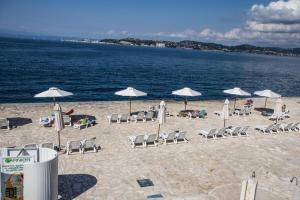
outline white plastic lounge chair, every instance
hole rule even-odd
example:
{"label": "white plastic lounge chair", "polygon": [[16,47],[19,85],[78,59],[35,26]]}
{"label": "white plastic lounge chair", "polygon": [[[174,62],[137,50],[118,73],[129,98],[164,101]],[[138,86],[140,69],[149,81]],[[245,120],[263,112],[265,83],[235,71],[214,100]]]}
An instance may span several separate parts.
{"label": "white plastic lounge chair", "polygon": [[68,115],[63,115],[63,121],[65,126],[72,126],[71,117]]}
{"label": "white plastic lounge chair", "polygon": [[109,124],[113,123],[117,123],[119,120],[119,115],[115,113],[112,114],[108,116],[107,116]]}
{"label": "white plastic lounge chair", "polygon": [[40,144],[40,147],[43,148],[47,148],[54,149],[54,144],[50,142],[48,142]]}
{"label": "white plastic lounge chair", "polygon": [[271,133],[272,127],[273,129],[274,124],[270,124],[272,125],[264,126],[256,126],[255,129],[262,132],[262,133],[266,134]]}
{"label": "white plastic lounge chair", "polygon": [[176,133],[177,132],[170,132],[170,133],[164,136],[163,141],[164,139],[164,144],[166,145],[170,143],[176,143],[175,139]]}
{"label": "white plastic lounge chair", "polygon": [[204,136],[207,142],[209,139],[214,139],[215,137],[215,132],[218,130],[216,129],[212,129],[208,131],[204,130],[200,130],[199,134],[203,136],[203,138]]}
{"label": "white plastic lounge chair", "polygon": [[290,132],[292,127],[293,127],[294,123],[291,123],[287,124],[282,124],[280,128],[282,130],[280,131],[286,132]]}
{"label": "white plastic lounge chair", "polygon": [[135,122],[141,121],[145,122],[145,113],[143,112],[138,112],[138,113],[135,117]]}
{"label": "white plastic lounge chair", "polygon": [[251,126],[246,126],[242,128],[241,128],[239,132],[238,133],[239,136],[249,136],[247,132],[250,127]]}
{"label": "white plastic lounge chair", "polygon": [[236,127],[234,128],[225,130],[229,133],[229,135],[233,137],[237,137],[239,134],[239,130],[240,132],[241,127]]}
{"label": "white plastic lounge chair", "polygon": [[222,111],[214,111],[214,114],[218,116],[222,116]]}
{"label": "white plastic lounge chair", "polygon": [[53,121],[52,118],[48,117],[41,117],[39,120],[40,127],[41,126],[47,127],[51,126]]}
{"label": "white plastic lounge chair", "polygon": [[150,134],[152,135],[148,135],[145,141],[145,147],[149,146],[150,145],[157,146],[158,145],[157,140],[158,142],[157,134]]}
{"label": "white plastic lounge chair", "polygon": [[154,121],[154,112],[152,111],[148,111],[145,116],[144,118],[144,122],[152,120],[150,121]]}
{"label": "white plastic lounge chair", "polygon": [[119,123],[124,122],[129,123],[130,121],[130,119],[129,114],[123,114],[119,115],[119,122],[118,120]]}
{"label": "white plastic lounge chair", "polygon": [[179,142],[188,142],[188,141],[185,136],[186,133],[184,132],[180,132],[176,134],[175,137],[175,143],[177,144]]}
{"label": "white plastic lounge chair", "polygon": [[82,153],[89,151],[96,152],[98,151],[97,148],[95,141],[95,139],[88,139],[83,141],[82,142]]}
{"label": "white plastic lounge chair", "polygon": [[27,144],[23,145],[23,148],[38,148],[38,145],[34,143],[29,143],[31,144]]}
{"label": "white plastic lounge chair", "polygon": [[291,130],[296,131],[300,131],[300,123],[298,122],[294,124],[291,128]]}
{"label": "white plastic lounge chair", "polygon": [[282,124],[280,128],[282,132],[289,132],[293,129],[290,129],[293,127],[294,123],[290,123],[288,124]]}
{"label": "white plastic lounge chair", "polygon": [[215,139],[221,138],[225,138],[226,127],[225,129],[225,127],[220,129],[218,129],[220,130],[216,132],[215,135]]}
{"label": "white plastic lounge chair", "polygon": [[0,118],[0,127],[1,129],[4,128],[8,130],[10,129],[9,122],[10,121],[5,118]]}
{"label": "white plastic lounge chair", "polygon": [[281,124],[277,123],[279,124],[276,124],[272,127],[271,132],[274,133],[278,133],[281,129],[280,130]]}
{"label": "white plastic lounge chair", "polygon": [[131,144],[132,148],[139,147],[144,147],[145,143],[144,145],[145,139],[145,135],[138,135],[136,136],[130,136],[128,137]]}
{"label": "white plastic lounge chair", "polygon": [[79,140],[75,141],[68,141],[67,144],[67,155],[70,155],[72,153],[78,151],[76,152],[82,153],[82,142]]}

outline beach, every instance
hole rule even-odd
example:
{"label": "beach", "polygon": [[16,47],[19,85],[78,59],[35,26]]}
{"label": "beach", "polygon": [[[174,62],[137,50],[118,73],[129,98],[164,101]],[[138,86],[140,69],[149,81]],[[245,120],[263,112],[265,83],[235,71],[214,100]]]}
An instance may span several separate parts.
{"label": "beach", "polygon": [[[176,117],[177,112],[184,109],[183,101],[166,101],[168,111],[172,114],[161,127],[161,132],[167,133],[173,130],[179,130],[186,131],[187,143],[173,144],[168,145],[160,144],[156,147],[138,148],[131,148],[127,137],[133,135],[157,133],[158,127],[157,121],[123,123],[119,124],[109,124],[107,118],[110,113],[128,113],[129,105],[127,101],[70,102],[62,102],[61,105],[64,112],[74,108],[74,115],[86,115],[95,116],[97,125],[82,130],[66,127],[61,133],[61,141],[64,146],[68,140],[80,140],[96,137],[96,143],[102,147],[97,153],[76,154],[70,155],[63,154],[59,156],[59,192],[63,199],[77,199],[110,200],[114,199],[135,200],[146,199],[146,195],[161,194],[165,199],[180,200],[226,200],[239,199],[242,181],[250,177],[254,170],[258,181],[257,200],[283,200],[292,198],[295,186],[289,182],[292,177],[300,177],[300,132],[293,132],[265,135],[253,129],[258,125],[267,125],[274,123],[254,109],[250,116],[233,116],[226,122],[226,126],[250,126],[249,137],[228,137],[224,139],[212,140],[207,142],[198,134],[197,129],[223,128],[223,120],[212,112],[222,109],[224,101],[188,101],[188,109],[207,109],[208,117],[204,119],[189,119]],[[51,114],[53,107],[53,103],[19,103],[17,104],[0,104],[0,117],[11,118],[18,125],[10,130],[0,130],[0,147],[21,146],[28,143],[57,142],[57,135],[53,127],[39,127],[39,118]],[[300,121],[300,97],[283,97],[283,102],[290,111],[290,117],[282,121],[286,123]],[[141,101],[137,100],[132,103],[132,111],[148,110],[150,106],[158,105],[160,101]],[[150,178],[155,186],[141,188],[137,183],[138,178]],[[254,98],[254,107],[263,107],[265,98]],[[267,108],[275,108],[275,99],[268,99]],[[246,100],[237,100],[237,107],[241,108]],[[232,100],[229,107],[233,106]]]}

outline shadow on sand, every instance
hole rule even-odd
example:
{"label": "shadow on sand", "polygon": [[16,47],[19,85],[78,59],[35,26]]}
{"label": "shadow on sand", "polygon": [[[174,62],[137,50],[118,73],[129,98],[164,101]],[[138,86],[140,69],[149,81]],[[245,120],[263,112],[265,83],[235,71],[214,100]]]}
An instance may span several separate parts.
{"label": "shadow on sand", "polygon": [[7,118],[9,121],[10,126],[14,128],[14,127],[23,126],[27,124],[28,124],[32,123],[32,119],[28,118],[18,117],[14,117],[12,118]]}
{"label": "shadow on sand", "polygon": [[273,113],[274,111],[274,109],[266,108],[262,107],[258,107],[253,109],[259,112],[264,112]]}
{"label": "shadow on sand", "polygon": [[97,180],[94,176],[87,174],[66,174],[62,175],[58,175],[58,182],[59,186],[58,188],[58,192],[61,197],[60,200],[71,200],[77,197],[85,192],[97,184]]}

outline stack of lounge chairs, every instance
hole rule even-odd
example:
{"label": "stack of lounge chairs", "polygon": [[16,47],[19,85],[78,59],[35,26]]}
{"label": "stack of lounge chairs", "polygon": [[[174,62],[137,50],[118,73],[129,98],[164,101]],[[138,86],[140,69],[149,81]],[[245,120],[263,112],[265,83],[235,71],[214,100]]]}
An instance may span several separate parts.
{"label": "stack of lounge chairs", "polygon": [[300,123],[298,122],[296,123],[291,123],[285,124],[287,123],[281,123],[266,125],[256,126],[255,129],[256,130],[266,135],[267,134],[272,134],[288,132],[295,131],[300,131]]}
{"label": "stack of lounge chairs", "polygon": [[98,150],[97,146],[96,145],[95,139],[93,138],[94,139],[78,140],[68,141],[67,144],[67,153],[68,155],[73,154],[77,152],[81,154],[85,153],[86,152],[97,152]]}
{"label": "stack of lounge chairs", "polygon": [[5,118],[0,118],[0,128],[2,129],[6,128],[5,129],[9,130],[10,128],[9,124],[9,120]]}
{"label": "stack of lounge chairs", "polygon": [[114,123],[121,123],[123,122],[128,123],[132,121],[138,123],[136,122],[142,121],[140,122],[155,121],[157,115],[155,111],[141,111],[134,115],[130,116],[129,114],[118,114],[114,113],[108,116],[107,117],[109,124]]}
{"label": "stack of lounge chairs", "polygon": [[203,136],[205,139],[207,141],[211,139],[216,140],[214,139],[225,138],[229,136],[233,137],[244,136],[248,136],[247,130],[248,131],[250,127],[251,126],[245,126],[243,127],[226,127],[219,129],[214,128],[209,130],[200,130],[197,132],[198,134]]}
{"label": "stack of lounge chairs", "polygon": [[207,111],[205,110],[182,110],[184,111],[180,111],[177,116],[180,117],[185,117],[190,119],[195,118],[206,118],[207,116]]}
{"label": "stack of lounge chairs", "polygon": [[159,138],[156,134],[145,135],[129,136],[128,139],[129,141],[132,147],[132,148],[139,147],[157,146],[160,143],[162,143],[166,145],[169,144],[176,144],[182,142],[188,142],[188,141],[185,136],[185,132],[174,131],[167,134],[160,134]]}

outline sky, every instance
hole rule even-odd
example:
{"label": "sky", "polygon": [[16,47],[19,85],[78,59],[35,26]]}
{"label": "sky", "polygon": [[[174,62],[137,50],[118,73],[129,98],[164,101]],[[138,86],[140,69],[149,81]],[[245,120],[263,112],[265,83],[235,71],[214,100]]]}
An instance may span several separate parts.
{"label": "sky", "polygon": [[135,37],[143,39],[160,39],[177,41],[189,39],[207,42],[213,42],[232,45],[248,43],[248,44],[289,47],[300,47],[300,0],[204,0],[84,0],[53,0],[49,1],[43,0],[0,0],[0,31],[11,32],[31,33],[39,35],[79,37],[90,38],[116,38]]}

